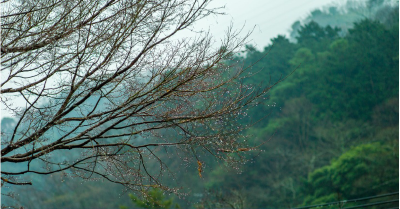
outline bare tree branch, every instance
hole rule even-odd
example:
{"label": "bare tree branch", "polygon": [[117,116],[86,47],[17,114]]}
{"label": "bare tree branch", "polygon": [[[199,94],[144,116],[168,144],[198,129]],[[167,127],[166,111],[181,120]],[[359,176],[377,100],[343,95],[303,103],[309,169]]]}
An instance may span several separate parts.
{"label": "bare tree branch", "polygon": [[[18,120],[14,128],[3,134],[1,155],[3,183],[26,185],[22,176],[27,173],[46,174],[68,171],[83,178],[101,177],[135,190],[150,185],[166,188],[160,180],[166,166],[157,153],[158,148],[163,147],[193,156],[194,149],[201,149],[223,160],[230,160],[221,150],[236,152],[252,150],[240,143],[241,133],[246,127],[237,122],[247,108],[261,100],[272,86],[245,86],[242,81],[246,76],[246,69],[235,66],[228,66],[227,61],[244,43],[245,38],[239,38],[239,33],[228,28],[225,40],[220,43],[213,41],[209,33],[201,33],[194,37],[179,38],[179,32],[191,28],[196,21],[212,14],[219,14],[218,9],[208,9],[209,0],[105,0],[95,1],[73,0],[69,1],[47,0],[31,1],[2,1],[1,49],[2,67],[1,102]],[[147,168],[146,162],[148,158],[155,159],[160,164],[160,173],[154,175]],[[23,98],[25,107],[15,107],[16,98]],[[23,168],[17,171],[8,169],[11,163]],[[10,175],[17,181],[7,180]]]}

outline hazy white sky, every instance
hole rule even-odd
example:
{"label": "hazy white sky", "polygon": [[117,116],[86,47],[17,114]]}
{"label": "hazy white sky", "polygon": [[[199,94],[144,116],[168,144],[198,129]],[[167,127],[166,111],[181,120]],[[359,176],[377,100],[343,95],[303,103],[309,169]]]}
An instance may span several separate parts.
{"label": "hazy white sky", "polygon": [[344,4],[345,0],[216,0],[209,5],[215,7],[225,6],[226,8],[222,10],[227,14],[223,16],[212,16],[198,23],[198,27],[205,29],[209,28],[212,34],[217,37],[223,35],[228,26],[232,23],[235,29],[239,29],[245,26],[242,31],[249,31],[255,28],[249,39],[249,43],[255,46],[259,49],[262,49],[269,44],[270,39],[275,37],[279,34],[287,34],[293,23],[298,20],[303,19],[312,11],[317,8],[321,8],[328,5]]}
{"label": "hazy white sky", "polygon": [[[275,37],[280,34],[287,34],[293,23],[298,20],[305,18],[313,10],[327,5],[344,3],[347,0],[216,0],[209,5],[212,7],[226,7],[220,11],[227,13],[223,16],[211,16],[197,23],[196,28],[201,28],[205,30],[209,30],[216,39],[223,39],[224,31],[232,24],[234,29],[240,29],[243,27],[243,34],[254,29],[247,42],[260,50],[261,50],[270,43],[270,39]],[[11,117],[10,113],[4,110],[1,103],[1,112],[0,117]],[[21,102],[20,106],[24,106],[23,99],[15,99],[14,102]]]}

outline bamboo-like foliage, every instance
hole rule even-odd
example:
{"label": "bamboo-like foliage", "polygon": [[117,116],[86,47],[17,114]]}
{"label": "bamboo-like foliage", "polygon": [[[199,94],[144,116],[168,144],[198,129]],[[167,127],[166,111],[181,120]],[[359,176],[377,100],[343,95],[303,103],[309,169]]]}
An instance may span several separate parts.
{"label": "bamboo-like foliage", "polygon": [[[228,28],[225,40],[220,43],[214,42],[208,33],[200,32],[193,38],[179,38],[178,32],[189,29],[198,20],[212,14],[218,14],[219,9],[207,9],[209,0],[36,0],[11,0],[1,2],[1,51],[2,67],[1,100],[4,107],[18,119],[14,129],[2,132],[1,169],[2,182],[19,185],[31,184],[30,180],[22,176],[29,173],[44,174],[63,173],[70,176],[79,176],[86,179],[103,178],[138,190],[144,187],[164,187],[160,180],[166,166],[157,153],[160,147],[174,151],[177,160],[184,158],[181,154],[185,153],[201,165],[196,153],[200,150],[205,150],[221,159],[230,161],[230,154],[218,150],[229,150],[233,152],[250,149],[238,144],[244,127],[237,123],[238,118],[244,116],[243,111],[267,93],[269,86],[255,88],[241,84],[246,69],[229,66],[223,63],[245,42],[235,32]],[[156,160],[161,167],[160,175],[149,172],[147,168],[149,158]],[[14,104],[23,97],[25,107]],[[12,169],[14,164],[22,164],[24,169]]]}

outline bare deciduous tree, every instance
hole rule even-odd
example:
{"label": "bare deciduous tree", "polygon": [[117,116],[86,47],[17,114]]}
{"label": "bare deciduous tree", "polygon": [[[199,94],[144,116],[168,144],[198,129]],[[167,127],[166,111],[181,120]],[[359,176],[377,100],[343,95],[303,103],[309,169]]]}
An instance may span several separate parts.
{"label": "bare deciduous tree", "polygon": [[[203,165],[196,155],[197,150],[204,150],[221,159],[230,160],[226,152],[249,151],[240,141],[240,133],[244,127],[235,122],[243,115],[244,109],[265,95],[269,87],[254,87],[242,85],[245,69],[227,66],[225,61],[244,43],[234,31],[227,29],[226,39],[217,45],[206,32],[199,32],[195,38],[174,38],[180,31],[190,29],[194,22],[209,15],[218,14],[218,9],[208,9],[209,0],[71,0],[67,1],[59,0],[2,0],[1,50],[2,66],[1,101],[7,111],[11,111],[18,120],[14,129],[2,132],[1,166],[2,184],[26,185],[32,182],[23,175],[28,173],[43,174],[63,173],[70,176],[79,176],[86,179],[101,178],[124,185],[131,189],[141,189],[145,187],[163,187],[160,177],[148,171],[147,162],[151,157],[164,166],[162,159],[156,153],[161,147],[178,153],[185,153],[197,162],[200,176]],[[25,108],[15,104],[18,98],[24,98]],[[175,158],[182,158],[180,154]]]}

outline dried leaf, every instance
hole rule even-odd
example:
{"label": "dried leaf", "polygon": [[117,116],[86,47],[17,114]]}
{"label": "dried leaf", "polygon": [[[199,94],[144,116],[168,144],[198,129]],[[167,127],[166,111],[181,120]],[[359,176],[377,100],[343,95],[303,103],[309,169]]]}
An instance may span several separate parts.
{"label": "dried leaf", "polygon": [[241,148],[237,149],[237,151],[250,151],[252,149],[250,148]]}
{"label": "dried leaf", "polygon": [[198,162],[198,167],[199,177],[202,178],[202,174],[201,174],[203,170],[202,169],[202,164],[198,159],[197,164]]}

